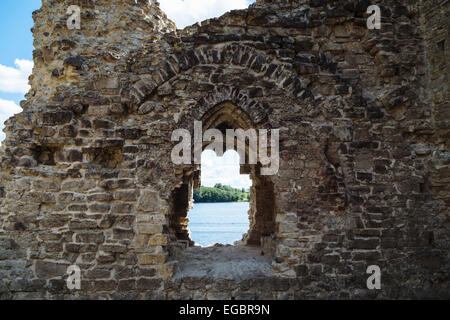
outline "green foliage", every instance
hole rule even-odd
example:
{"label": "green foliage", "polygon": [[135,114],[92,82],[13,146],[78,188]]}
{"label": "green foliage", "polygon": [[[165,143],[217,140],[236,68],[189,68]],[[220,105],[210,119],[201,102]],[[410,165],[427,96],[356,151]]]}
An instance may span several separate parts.
{"label": "green foliage", "polygon": [[202,187],[198,190],[194,190],[194,201],[198,203],[206,202],[210,203],[219,202],[250,202],[250,193],[246,192],[244,188],[240,189],[236,189],[231,187],[220,184],[216,184],[213,188],[209,187]]}

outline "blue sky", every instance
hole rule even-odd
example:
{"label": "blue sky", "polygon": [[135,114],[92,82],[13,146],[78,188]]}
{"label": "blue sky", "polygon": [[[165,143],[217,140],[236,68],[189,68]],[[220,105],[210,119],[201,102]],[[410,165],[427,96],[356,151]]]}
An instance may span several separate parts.
{"label": "blue sky", "polygon": [[[40,8],[42,0],[0,0],[0,141],[4,140],[4,121],[16,113],[21,112],[19,105],[25,94],[29,90],[28,77],[32,71],[33,36],[30,30],[33,26],[32,12]],[[253,0],[159,0],[162,9],[176,24],[179,29],[191,24],[210,18],[219,16],[228,11],[234,9],[246,8]],[[203,183],[209,186],[219,182],[229,184],[235,187],[250,187],[250,181],[247,176],[239,176],[238,154],[230,151],[221,158],[216,158],[213,153],[205,153],[202,168]],[[225,178],[224,172],[228,172]]]}
{"label": "blue sky", "polygon": [[248,189],[252,184],[249,175],[240,175],[239,155],[236,151],[232,150],[227,151],[222,157],[217,157],[212,150],[207,150],[202,153],[201,173],[202,185],[213,187],[217,182],[237,188],[244,188]]}
{"label": "blue sky", "polygon": [[[30,30],[33,25],[32,12],[40,7],[42,1],[38,0],[2,0],[0,3],[0,129],[3,130],[3,122],[15,113],[21,111],[19,106],[20,101],[24,99],[24,95],[28,90],[27,80],[32,67],[33,38]],[[4,140],[4,135],[2,131],[0,133],[0,140]]]}
{"label": "blue sky", "polygon": [[2,0],[0,3],[0,40],[0,61],[1,65],[14,66],[15,59],[25,59],[32,60],[33,42],[32,35],[30,29],[33,27],[32,12],[40,8],[41,0],[24,0],[20,1],[14,0]]}

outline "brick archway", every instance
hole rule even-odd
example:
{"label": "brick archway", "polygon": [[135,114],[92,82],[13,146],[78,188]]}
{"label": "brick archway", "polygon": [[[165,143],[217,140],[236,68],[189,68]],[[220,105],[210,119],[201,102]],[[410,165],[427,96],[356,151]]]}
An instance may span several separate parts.
{"label": "brick archway", "polygon": [[[249,174],[253,182],[251,190],[251,199],[249,216],[250,226],[248,233],[244,235],[243,243],[247,245],[260,246],[264,252],[270,255],[274,250],[276,235],[276,214],[274,186],[270,176],[262,176],[260,173],[261,164],[252,165],[246,164],[241,166],[241,174]],[[171,245],[176,248],[192,245],[193,243],[189,237],[188,232],[188,226],[187,213],[192,208],[193,200],[193,189],[200,187],[201,166],[197,165],[193,170],[185,169],[186,174],[184,175],[182,184],[172,192],[170,200],[169,223]],[[231,102],[226,101],[218,104],[207,111],[201,118],[203,126],[203,133],[210,129],[218,129],[224,134],[227,129],[241,129],[245,130],[258,128],[249,114],[242,109]],[[246,151],[246,157],[248,157],[249,147],[247,140]],[[208,146],[209,142],[204,142],[203,146],[203,150]],[[227,149],[224,142],[224,151],[227,151]]]}

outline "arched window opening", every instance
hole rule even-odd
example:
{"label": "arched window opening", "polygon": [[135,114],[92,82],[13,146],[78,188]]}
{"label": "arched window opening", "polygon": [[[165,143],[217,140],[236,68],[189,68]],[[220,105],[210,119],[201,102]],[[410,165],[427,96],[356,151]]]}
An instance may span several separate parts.
{"label": "arched window opening", "polygon": [[205,246],[209,246],[215,244],[232,245],[239,241],[242,241],[244,235],[248,232],[249,228],[250,192],[251,182],[249,175],[240,175],[239,154],[235,151],[229,150],[222,157],[218,157],[212,150],[207,150],[202,153],[201,170],[201,188],[194,191],[194,202],[193,209],[188,212],[188,225],[190,233],[190,238],[196,245]]}
{"label": "arched window opening", "polygon": [[[223,273],[228,265],[240,266],[242,270],[249,268],[245,274],[267,274],[276,246],[276,200],[274,190],[273,176],[261,175],[261,163],[248,163],[250,148],[258,149],[251,146],[249,141],[245,141],[245,151],[239,154],[236,142],[224,145],[222,158],[208,147],[210,143],[202,143],[202,164],[194,164],[183,169],[183,180],[171,194],[169,217],[169,257],[177,264],[177,276],[181,277],[199,273],[199,268],[208,273]],[[224,102],[209,110],[201,119],[203,134],[210,129],[217,129],[215,133],[222,132],[225,136],[226,130],[241,130],[257,129],[246,111],[230,102]],[[229,201],[216,206],[213,194],[202,193],[201,187],[213,187],[218,184],[219,189],[225,185],[246,191],[240,197],[220,199]],[[245,165],[239,161],[242,154],[246,157]],[[199,202],[200,195],[205,197],[206,201]],[[212,246],[215,242],[226,246]],[[247,196],[250,202],[238,202],[244,200]],[[228,272],[237,272],[234,266]],[[247,262],[251,261],[259,261],[254,265]],[[194,192],[197,199],[197,205],[194,201]]]}

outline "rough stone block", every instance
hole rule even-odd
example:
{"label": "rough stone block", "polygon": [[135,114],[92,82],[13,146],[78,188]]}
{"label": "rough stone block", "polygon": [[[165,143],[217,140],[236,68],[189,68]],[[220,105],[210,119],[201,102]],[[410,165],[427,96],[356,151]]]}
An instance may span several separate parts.
{"label": "rough stone block", "polygon": [[67,269],[69,266],[69,264],[58,263],[38,260],[40,261],[36,261],[34,268],[35,268],[35,272],[37,277],[41,279],[47,279],[57,277],[62,277],[66,275]]}
{"label": "rough stone block", "polygon": [[148,212],[154,212],[158,211],[160,206],[160,202],[158,194],[154,191],[150,190],[142,190],[138,202],[138,208],[143,211]]}
{"label": "rough stone block", "polygon": [[154,265],[163,264],[166,262],[167,258],[165,255],[154,255],[140,254],[142,255],[138,255],[139,264],[142,265]]}
{"label": "rough stone block", "polygon": [[162,280],[160,279],[152,278],[154,279],[146,278],[139,278],[136,283],[137,283],[137,289],[140,290],[157,290],[161,288]]}

